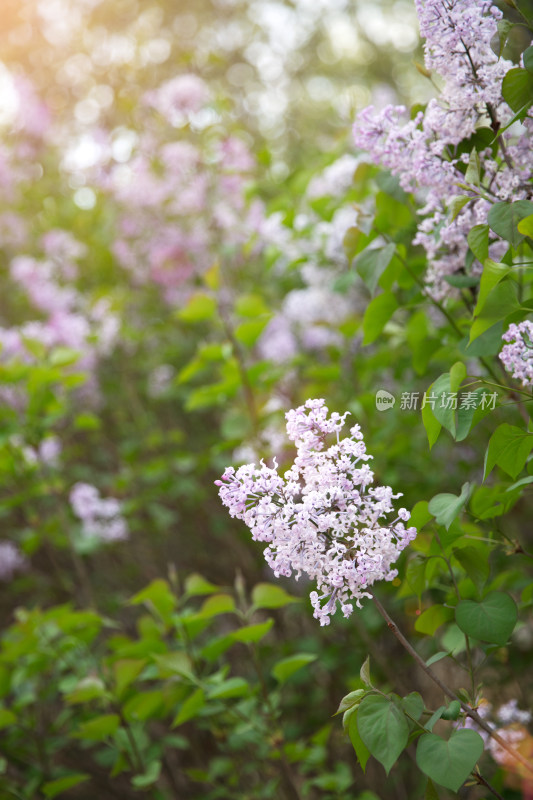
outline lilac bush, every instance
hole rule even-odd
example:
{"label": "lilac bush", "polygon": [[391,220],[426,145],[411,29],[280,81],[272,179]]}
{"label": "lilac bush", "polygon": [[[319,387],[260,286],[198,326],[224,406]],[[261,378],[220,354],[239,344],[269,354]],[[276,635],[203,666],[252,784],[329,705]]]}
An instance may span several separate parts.
{"label": "lilac bush", "polygon": [[[494,52],[490,44],[498,33],[497,24],[503,13],[490,2],[466,3],[462,0],[416,0],[420,31],[425,40],[425,67],[429,76],[439,82],[440,94],[408,120],[405,106],[388,106],[378,113],[370,106],[359,114],[353,129],[356,146],[368,152],[373,160],[397,175],[404,190],[416,193],[420,201],[418,232],[413,243],[424,246],[428,261],[426,281],[428,291],[433,298],[441,300],[454,292],[446,278],[464,270],[468,246],[467,235],[474,225],[486,223],[489,210],[494,202],[531,198],[533,119],[531,109],[518,128],[504,129],[515,115],[502,96],[502,79],[515,65]],[[505,252],[507,244],[495,236],[490,255],[497,258]],[[483,266],[476,260],[472,266],[472,275],[479,275]],[[457,146],[473,137],[472,146],[466,152]],[[471,161],[473,169],[464,171]]]}

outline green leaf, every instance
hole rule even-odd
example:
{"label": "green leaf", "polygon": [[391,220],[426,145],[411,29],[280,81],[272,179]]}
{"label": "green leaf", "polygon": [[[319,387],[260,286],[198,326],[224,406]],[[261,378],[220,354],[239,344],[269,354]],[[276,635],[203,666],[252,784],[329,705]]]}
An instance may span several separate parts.
{"label": "green leaf", "polygon": [[350,716],[348,724],[348,733],[358,761],[364,773],[366,772],[366,765],[371,753],[361,738],[358,727],[358,709],[355,709]]}
{"label": "green leaf", "polygon": [[252,625],[245,626],[231,633],[231,637],[236,641],[246,643],[251,643],[259,641],[267,634],[274,624],[274,619],[268,619],[266,622]]}
{"label": "green leaf", "polygon": [[254,588],[252,592],[252,603],[255,608],[260,608],[271,609],[280,608],[295,602],[300,602],[299,598],[293,596],[289,594],[281,587],[267,583],[259,583]]}
{"label": "green leaf", "polygon": [[395,243],[390,243],[382,248],[368,248],[361,253],[357,258],[354,263],[355,268],[369,290],[371,294],[374,294],[379,280],[391,261],[396,249]]}
{"label": "green leaf", "polygon": [[342,699],[336,712],[334,716],[344,712],[357,706],[358,706],[366,692],[366,689],[358,689],[351,692]]}
{"label": "green leaf", "polygon": [[146,659],[125,659],[113,663],[113,670],[115,681],[115,689],[118,697],[121,697],[124,691],[140,674],[146,665]]}
{"label": "green leaf", "polygon": [[205,695],[203,689],[197,689],[185,700],[173,722],[172,727],[178,726],[197,716],[198,712],[205,706]]}
{"label": "green leaf", "polygon": [[190,658],[185,651],[175,651],[162,654],[156,654],[152,657],[157,665],[160,677],[167,678],[177,675],[189,679],[195,678],[192,671],[192,663]]}
{"label": "green leaf", "polygon": [[8,727],[16,723],[17,719],[16,714],[11,711],[10,709],[0,708],[0,729]]}
{"label": "green leaf", "polygon": [[473,227],[469,232],[467,236],[467,241],[470,248],[476,258],[483,264],[488,257],[489,253],[489,226],[485,224],[481,224]]}
{"label": "green leaf", "polygon": [[427,666],[431,666],[432,664],[436,663],[449,655],[450,654],[446,651],[439,651],[429,658],[426,662]]}
{"label": "green leaf", "polygon": [[533,46],[529,46],[523,53],[523,60],[524,68],[531,74],[533,74]]}
{"label": "green leaf", "polygon": [[197,573],[193,573],[188,575],[185,581],[184,587],[185,589],[185,593],[191,596],[197,596],[213,594],[220,590],[219,588],[207,580],[201,575]]}
{"label": "green leaf", "polygon": [[137,692],[124,704],[123,708],[124,716],[129,720],[136,720],[145,721],[158,716],[158,713],[162,707],[164,702],[164,693],[160,690],[155,689],[143,692]]}
{"label": "green leaf", "polygon": [[145,604],[159,616],[165,623],[169,623],[173,612],[176,606],[176,599],[168,583],[162,579],[156,579],[140,592],[135,595],[130,601],[131,605]]}
{"label": "green leaf", "polygon": [[161,762],[158,760],[153,760],[148,766],[146,770],[143,774],[134,776],[131,781],[133,786],[140,789],[146,788],[157,782],[159,778],[161,770]]}
{"label": "green leaf", "polygon": [[371,687],[372,685],[371,681],[370,668],[370,658],[368,655],[360,669],[360,677],[363,683],[367,686]]}
{"label": "green leaf", "polygon": [[406,578],[407,582],[413,591],[419,598],[425,589],[426,587],[426,579],[425,575],[427,563],[427,559],[423,556],[417,554],[410,559],[407,565],[406,572]]}
{"label": "green leaf", "polygon": [[[431,716],[424,725],[425,729],[431,732],[434,726],[439,719],[441,719],[442,715],[445,712],[446,708],[444,705],[438,708]],[[435,663],[436,662],[430,659],[426,662],[429,667],[430,663]],[[444,655],[448,655],[447,653]]]}
{"label": "green leaf", "polygon": [[465,175],[465,182],[474,186],[479,187],[480,183],[480,159],[475,147],[470,151],[469,161]]}
{"label": "green leaf", "polygon": [[250,688],[248,682],[242,678],[237,676],[228,679],[216,685],[209,689],[208,696],[209,699],[227,699],[240,696],[247,695],[250,693]]}
{"label": "green leaf", "polygon": [[234,331],[235,338],[242,344],[248,347],[252,347],[257,341],[270,320],[270,316],[265,315],[263,318],[246,321],[237,326]]}
{"label": "green leaf", "polygon": [[401,703],[403,710],[411,716],[414,720],[419,720],[424,710],[424,703],[420,694],[416,691],[409,694],[401,699]]}
{"label": "green leaf", "polygon": [[72,690],[65,695],[65,701],[69,704],[74,704],[88,702],[94,699],[100,698],[104,696],[106,692],[105,686],[101,679],[95,676],[87,676],[79,681]]}
{"label": "green leaf", "polygon": [[480,592],[488,580],[489,574],[488,553],[482,552],[481,548],[473,546],[467,546],[453,549],[453,555],[464,569],[466,574],[473,582]]}
{"label": "green leaf", "polygon": [[42,786],[42,790],[46,798],[51,800],[71,788],[89,779],[89,775],[82,773],[71,773],[55,780],[47,782]]}
{"label": "green leaf", "polygon": [[368,305],[363,318],[363,332],[364,332],[363,345],[369,345],[377,339],[386,324],[398,307],[397,301],[394,295],[390,292],[384,292],[373,299]]}
{"label": "green leaf", "polygon": [[519,232],[525,236],[533,238],[533,214],[528,215],[530,216],[525,217],[518,223],[517,227]]}
{"label": "green leaf", "polygon": [[418,740],[416,755],[416,762],[420,769],[433,781],[453,791],[457,792],[472,771],[483,752],[484,745],[481,736],[473,730],[464,730],[453,731],[448,741],[446,741],[432,733],[425,734]]}
{"label": "green leaf", "polygon": [[[473,199],[469,196],[463,195],[453,197],[453,198],[450,204],[451,220],[455,220],[458,215],[465,205]],[[478,173],[478,181],[479,179],[479,171]]]}
{"label": "green leaf", "polygon": [[461,704],[459,700],[453,700],[448,706],[446,710],[442,714],[442,719],[447,720],[457,720],[459,715],[461,711]]}
{"label": "green leaf", "polygon": [[449,529],[450,525],[459,514],[467,501],[471,490],[468,482],[462,486],[462,490],[459,496],[449,493],[444,493],[434,496],[429,502],[428,507],[430,512],[435,516],[437,523],[442,525]]}
{"label": "green leaf", "polygon": [[459,360],[458,362],[454,363],[450,370],[449,377],[450,386],[450,390],[453,394],[458,391],[460,385],[465,378],[467,374],[467,370],[465,364]]}
{"label": "green leaf", "polygon": [[475,319],[471,328],[469,342],[471,343],[480,336],[512,313],[520,308],[520,305],[517,298],[517,287],[513,280],[505,280],[492,288],[485,300],[481,312]]}
{"label": "green leaf", "polygon": [[432,781],[428,777],[428,780],[425,793],[424,800],[439,800],[439,796],[437,791]]}
{"label": "green leaf", "polygon": [[186,306],[178,311],[176,315],[179,318],[187,322],[201,322],[212,319],[216,313],[217,307],[215,298],[204,293],[196,293],[191,296]]}
{"label": "green leaf", "polygon": [[245,317],[255,318],[263,314],[268,314],[269,310],[265,303],[264,299],[259,294],[248,294],[246,295],[242,295],[236,299],[235,310],[240,316]]}
{"label": "green leaf", "polygon": [[395,703],[380,695],[371,695],[364,698],[359,707],[357,714],[357,727],[362,740],[372,754],[383,766],[388,774],[391,768],[407,744],[409,733],[409,727],[405,716]]}
{"label": "green leaf", "polygon": [[[517,226],[520,221],[533,213],[533,202],[526,200],[519,200],[514,202],[500,202],[493,205],[489,211],[487,219],[490,228],[497,234],[509,242],[515,249],[523,240],[525,236],[518,231]],[[533,83],[533,77],[528,76],[530,81]]]}
{"label": "green leaf", "polygon": [[281,660],[276,663],[272,670],[272,675],[281,683],[285,682],[286,680],[303,667],[316,660],[317,656],[314,654],[304,653],[300,653]]}
{"label": "green leaf", "polygon": [[517,608],[515,602],[508,594],[496,591],[489,593],[480,603],[467,599],[461,600],[456,607],[455,614],[457,625],[467,635],[482,641],[503,645],[507,642],[515,626],[517,619]]}
{"label": "green leaf", "polygon": [[209,597],[203,604],[199,612],[200,617],[211,618],[226,613],[234,612],[236,607],[233,597],[227,594],[217,594]]}
{"label": "green leaf", "polygon": [[411,516],[409,522],[409,526],[414,526],[419,531],[434,517],[429,510],[427,501],[418,501],[413,508],[411,512]]}
{"label": "green leaf", "polygon": [[[421,411],[422,420],[425,428],[428,439],[430,450],[437,440],[442,428],[441,424],[435,417],[429,404],[426,404]],[[430,393],[433,386],[430,386],[426,392]]]}
{"label": "green leaf", "polygon": [[484,475],[484,481],[496,465],[500,466],[514,481],[523,468],[530,453],[533,448],[533,435],[507,423],[503,423],[494,432],[491,437],[485,454]]}
{"label": "green leaf", "polygon": [[483,272],[481,278],[478,299],[474,311],[474,315],[478,316],[481,312],[489,295],[492,290],[510,271],[510,267],[504,264],[495,262],[487,257],[483,262]]}
{"label": "green leaf", "polygon": [[[431,407],[431,412],[438,422],[455,437],[456,429],[456,412],[453,407],[453,403],[449,402],[451,393],[453,392],[451,385],[451,373],[444,373],[433,383],[426,393],[427,402],[425,407]],[[456,369],[455,381],[460,376],[461,370],[455,365]]]}
{"label": "green leaf", "polygon": [[80,724],[75,734],[78,738],[96,741],[102,741],[113,735],[117,730],[120,724],[120,719],[118,715],[114,714],[106,714],[94,718],[84,723]]}
{"label": "green leaf", "polygon": [[362,234],[361,230],[356,227],[350,227],[346,232],[343,241],[343,245],[347,260],[351,261],[354,257],[357,251],[358,244]]}
{"label": "green leaf", "polygon": [[64,347],[55,347],[50,354],[50,363],[52,366],[61,367],[69,366],[77,362],[80,357],[80,352],[70,348]]}
{"label": "green leaf", "polygon": [[513,111],[523,113],[522,119],[525,118],[528,109],[533,101],[533,75],[526,69],[516,68],[508,71],[505,76],[502,83],[502,94],[506,102]]}
{"label": "green leaf", "polygon": [[453,609],[439,604],[435,604],[424,611],[417,619],[415,623],[415,628],[418,632],[433,636],[437,629],[442,626],[445,622],[449,621],[454,618],[454,613]]}

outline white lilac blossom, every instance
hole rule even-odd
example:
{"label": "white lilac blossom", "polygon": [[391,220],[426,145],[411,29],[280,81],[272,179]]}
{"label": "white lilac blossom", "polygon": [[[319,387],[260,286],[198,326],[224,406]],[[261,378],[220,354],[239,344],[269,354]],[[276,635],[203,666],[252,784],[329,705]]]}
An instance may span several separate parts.
{"label": "white lilac blossom", "polygon": [[0,542],[0,581],[10,581],[17,571],[21,571],[27,568],[27,562],[25,558],[14,544],[10,542]]}
{"label": "white lilac blossom", "polygon": [[122,505],[116,498],[101,498],[97,488],[89,484],[78,482],[73,487],[70,493],[70,501],[73,512],[82,523],[82,532],[84,536],[97,538],[107,542],[118,541],[127,539],[129,534],[127,524],[122,515]]}
{"label": "white lilac blossom", "polygon": [[304,572],[318,586],[310,595],[315,617],[325,626],[339,605],[346,618],[353,612],[352,600],[360,608],[362,598],[371,597],[368,590],[377,580],[392,580],[398,573],[392,566],[402,551],[416,536],[416,528],[403,525],[411,517],[405,507],[394,513],[393,501],[401,496],[387,486],[373,486],[374,476],[367,463],[371,457],[367,452],[359,425],[352,426],[349,437],[340,438],[347,414],[329,413],[323,399],[313,399],[286,414],[288,438],[296,444],[297,454],[293,465],[282,477],[275,466],[248,464],[236,469],[228,467],[218,482],[219,495],[233,517],[243,520],[251,530],[253,539],[268,543],[263,555],[277,577],[294,575],[297,580]]}
{"label": "white lilac blossom", "polygon": [[[453,291],[445,279],[465,267],[465,259],[468,249],[467,234],[474,225],[486,223],[490,204],[474,186],[465,189],[465,165],[469,154],[460,155],[456,148],[460,142],[469,138],[480,128],[489,129],[488,141],[511,119],[513,113],[501,96],[502,79],[514,64],[495,55],[490,45],[502,13],[490,2],[484,0],[474,3],[461,0],[416,0],[421,34],[425,39],[425,66],[443,79],[440,96],[432,101],[410,121],[403,106],[388,106],[378,113],[371,106],[360,113],[354,125],[354,137],[357,146],[369,153],[373,160],[397,175],[404,190],[417,193],[422,206],[420,213],[422,218],[414,242],[425,247],[429,264],[426,280],[429,294],[436,299],[443,299]],[[533,160],[532,133],[533,117],[527,115],[518,134],[512,129],[502,132],[498,140],[500,154],[495,154],[490,146],[478,148],[483,186],[488,188],[493,202],[529,198]],[[450,211],[452,202],[458,195],[471,198],[453,220]],[[475,261],[472,270],[476,275],[480,272],[482,265]]]}
{"label": "white lilac blossom", "polygon": [[509,344],[504,345],[499,357],[507,371],[512,374],[513,378],[520,380],[523,386],[533,386],[533,323],[527,320],[517,324],[511,324],[502,339]]}

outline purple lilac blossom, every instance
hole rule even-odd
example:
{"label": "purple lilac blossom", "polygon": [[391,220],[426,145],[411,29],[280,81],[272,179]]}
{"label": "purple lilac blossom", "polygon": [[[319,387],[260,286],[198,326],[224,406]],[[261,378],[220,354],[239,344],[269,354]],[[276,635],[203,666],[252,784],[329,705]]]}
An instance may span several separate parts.
{"label": "purple lilac blossom", "polygon": [[127,539],[129,535],[127,524],[122,515],[122,505],[116,498],[101,498],[97,488],[89,484],[78,482],[73,487],[70,494],[70,501],[73,512],[82,523],[82,532],[84,536],[97,538],[107,542],[118,541]]}
{"label": "purple lilac blossom", "polygon": [[27,562],[25,558],[20,552],[16,546],[10,542],[0,542],[0,580],[5,581],[11,580],[17,571],[21,571],[27,568]]}
{"label": "purple lilac blossom", "polygon": [[517,324],[511,324],[502,338],[507,344],[503,348],[499,356],[506,370],[511,373],[513,378],[520,380],[523,386],[533,386],[533,323],[527,320]]}
{"label": "purple lilac blossom", "polygon": [[228,466],[218,484],[221,500],[229,509],[230,515],[244,521],[251,530],[253,539],[268,543],[263,555],[277,577],[294,575],[297,580],[304,573],[317,584],[317,590],[309,594],[315,615],[322,625],[328,625],[339,603],[345,618],[353,612],[353,599],[359,608],[364,597],[371,597],[368,590],[378,580],[393,580],[398,572],[391,567],[402,551],[416,536],[416,528],[404,528],[411,515],[402,507],[394,518],[387,519],[394,512],[393,501],[401,496],[387,486],[373,486],[374,475],[366,462],[372,457],[367,453],[359,425],[352,426],[349,437],[339,438],[348,412],[342,415],[334,411],[328,418],[328,410],[323,399],[311,399],[297,409],[286,412],[287,436],[296,445],[297,453],[293,466],[281,477],[278,472],[275,458],[273,468],[248,464],[236,469]]}
{"label": "purple lilac blossom", "polygon": [[[371,106],[360,113],[354,125],[354,136],[357,146],[369,153],[372,159],[399,177],[402,188],[408,192],[416,192],[422,205],[418,232],[413,243],[422,245],[426,251],[429,265],[426,281],[429,294],[439,301],[454,292],[445,278],[464,268],[468,248],[467,234],[474,225],[486,223],[491,204],[475,186],[465,188],[464,165],[470,156],[457,154],[456,145],[470,137],[481,127],[497,130],[509,122],[513,114],[501,96],[502,78],[515,65],[493,53],[490,43],[496,32],[501,13],[491,2],[468,3],[463,0],[416,0],[421,34],[425,39],[425,67],[442,78],[440,97],[432,99],[412,120],[406,119],[404,106],[388,106],[378,113]],[[517,131],[510,129],[500,134],[500,156],[487,147],[478,151],[483,186],[489,189],[494,202],[529,198],[532,169],[532,139],[533,117],[529,114]],[[459,196],[471,198],[453,220],[450,213],[452,200]],[[473,272],[479,274],[482,265],[474,261]]]}

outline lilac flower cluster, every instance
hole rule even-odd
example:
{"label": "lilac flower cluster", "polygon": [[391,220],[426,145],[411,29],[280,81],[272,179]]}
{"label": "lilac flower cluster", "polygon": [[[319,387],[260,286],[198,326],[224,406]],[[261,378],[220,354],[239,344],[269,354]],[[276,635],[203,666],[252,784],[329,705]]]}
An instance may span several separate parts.
{"label": "lilac flower cluster", "polygon": [[[377,114],[371,106],[361,112],[354,126],[354,135],[357,146],[369,153],[374,161],[381,164],[399,177],[404,190],[419,193],[421,220],[414,243],[425,247],[429,263],[427,278],[428,292],[436,299],[444,299],[452,290],[445,278],[463,268],[468,247],[466,235],[474,225],[485,223],[492,202],[529,197],[533,161],[532,144],[533,117],[527,116],[522,125],[501,133],[498,141],[501,155],[494,155],[490,146],[478,151],[481,169],[482,187],[465,188],[464,164],[468,162],[469,154],[459,155],[455,146],[473,135],[479,127],[490,127],[494,132],[505,125],[514,115],[501,96],[502,79],[513,64],[497,56],[490,47],[491,40],[496,34],[501,12],[487,0],[473,3],[459,0],[416,0],[421,33],[425,40],[425,66],[442,77],[440,97],[434,99],[410,121],[405,121],[403,106],[388,106]],[[454,219],[450,219],[452,201],[459,196],[471,197]],[[499,258],[507,245],[498,240],[491,248],[491,257]],[[482,265],[475,263],[472,271],[479,273]]]}
{"label": "lilac flower cluster", "polygon": [[79,482],[74,485],[70,494],[70,502],[74,513],[82,523],[82,532],[84,536],[97,538],[105,542],[119,541],[127,539],[129,534],[127,524],[122,515],[122,505],[116,498],[101,498],[97,488],[89,484]]}
{"label": "lilac flower cluster", "polygon": [[[363,597],[371,597],[368,590],[378,580],[391,580],[398,574],[391,566],[403,549],[416,537],[416,529],[403,525],[411,516],[405,508],[401,508],[394,519],[386,519],[394,510],[392,501],[401,496],[387,486],[373,486],[374,476],[367,463],[371,456],[367,453],[359,425],[352,426],[349,437],[340,438],[347,414],[329,413],[323,399],[313,399],[286,414],[288,438],[296,445],[297,453],[293,466],[281,477],[278,472],[276,460],[273,468],[248,464],[236,469],[228,467],[218,482],[219,495],[233,517],[243,520],[251,530],[254,540],[266,542],[265,557],[277,577],[294,575],[297,580],[304,573],[317,583],[317,590],[310,593],[315,616],[322,626],[328,624],[339,603],[345,617],[353,612],[352,599],[359,608]],[[334,444],[326,444],[331,437]]]}
{"label": "lilac flower cluster", "polygon": [[517,324],[511,324],[506,332],[502,337],[505,342],[509,342],[503,348],[499,356],[506,370],[511,373],[513,378],[520,380],[523,386],[533,386],[533,323],[527,320]]}
{"label": "lilac flower cluster", "polygon": [[9,542],[0,542],[0,581],[11,581],[16,571],[21,571],[27,568],[27,560],[13,543]]}

